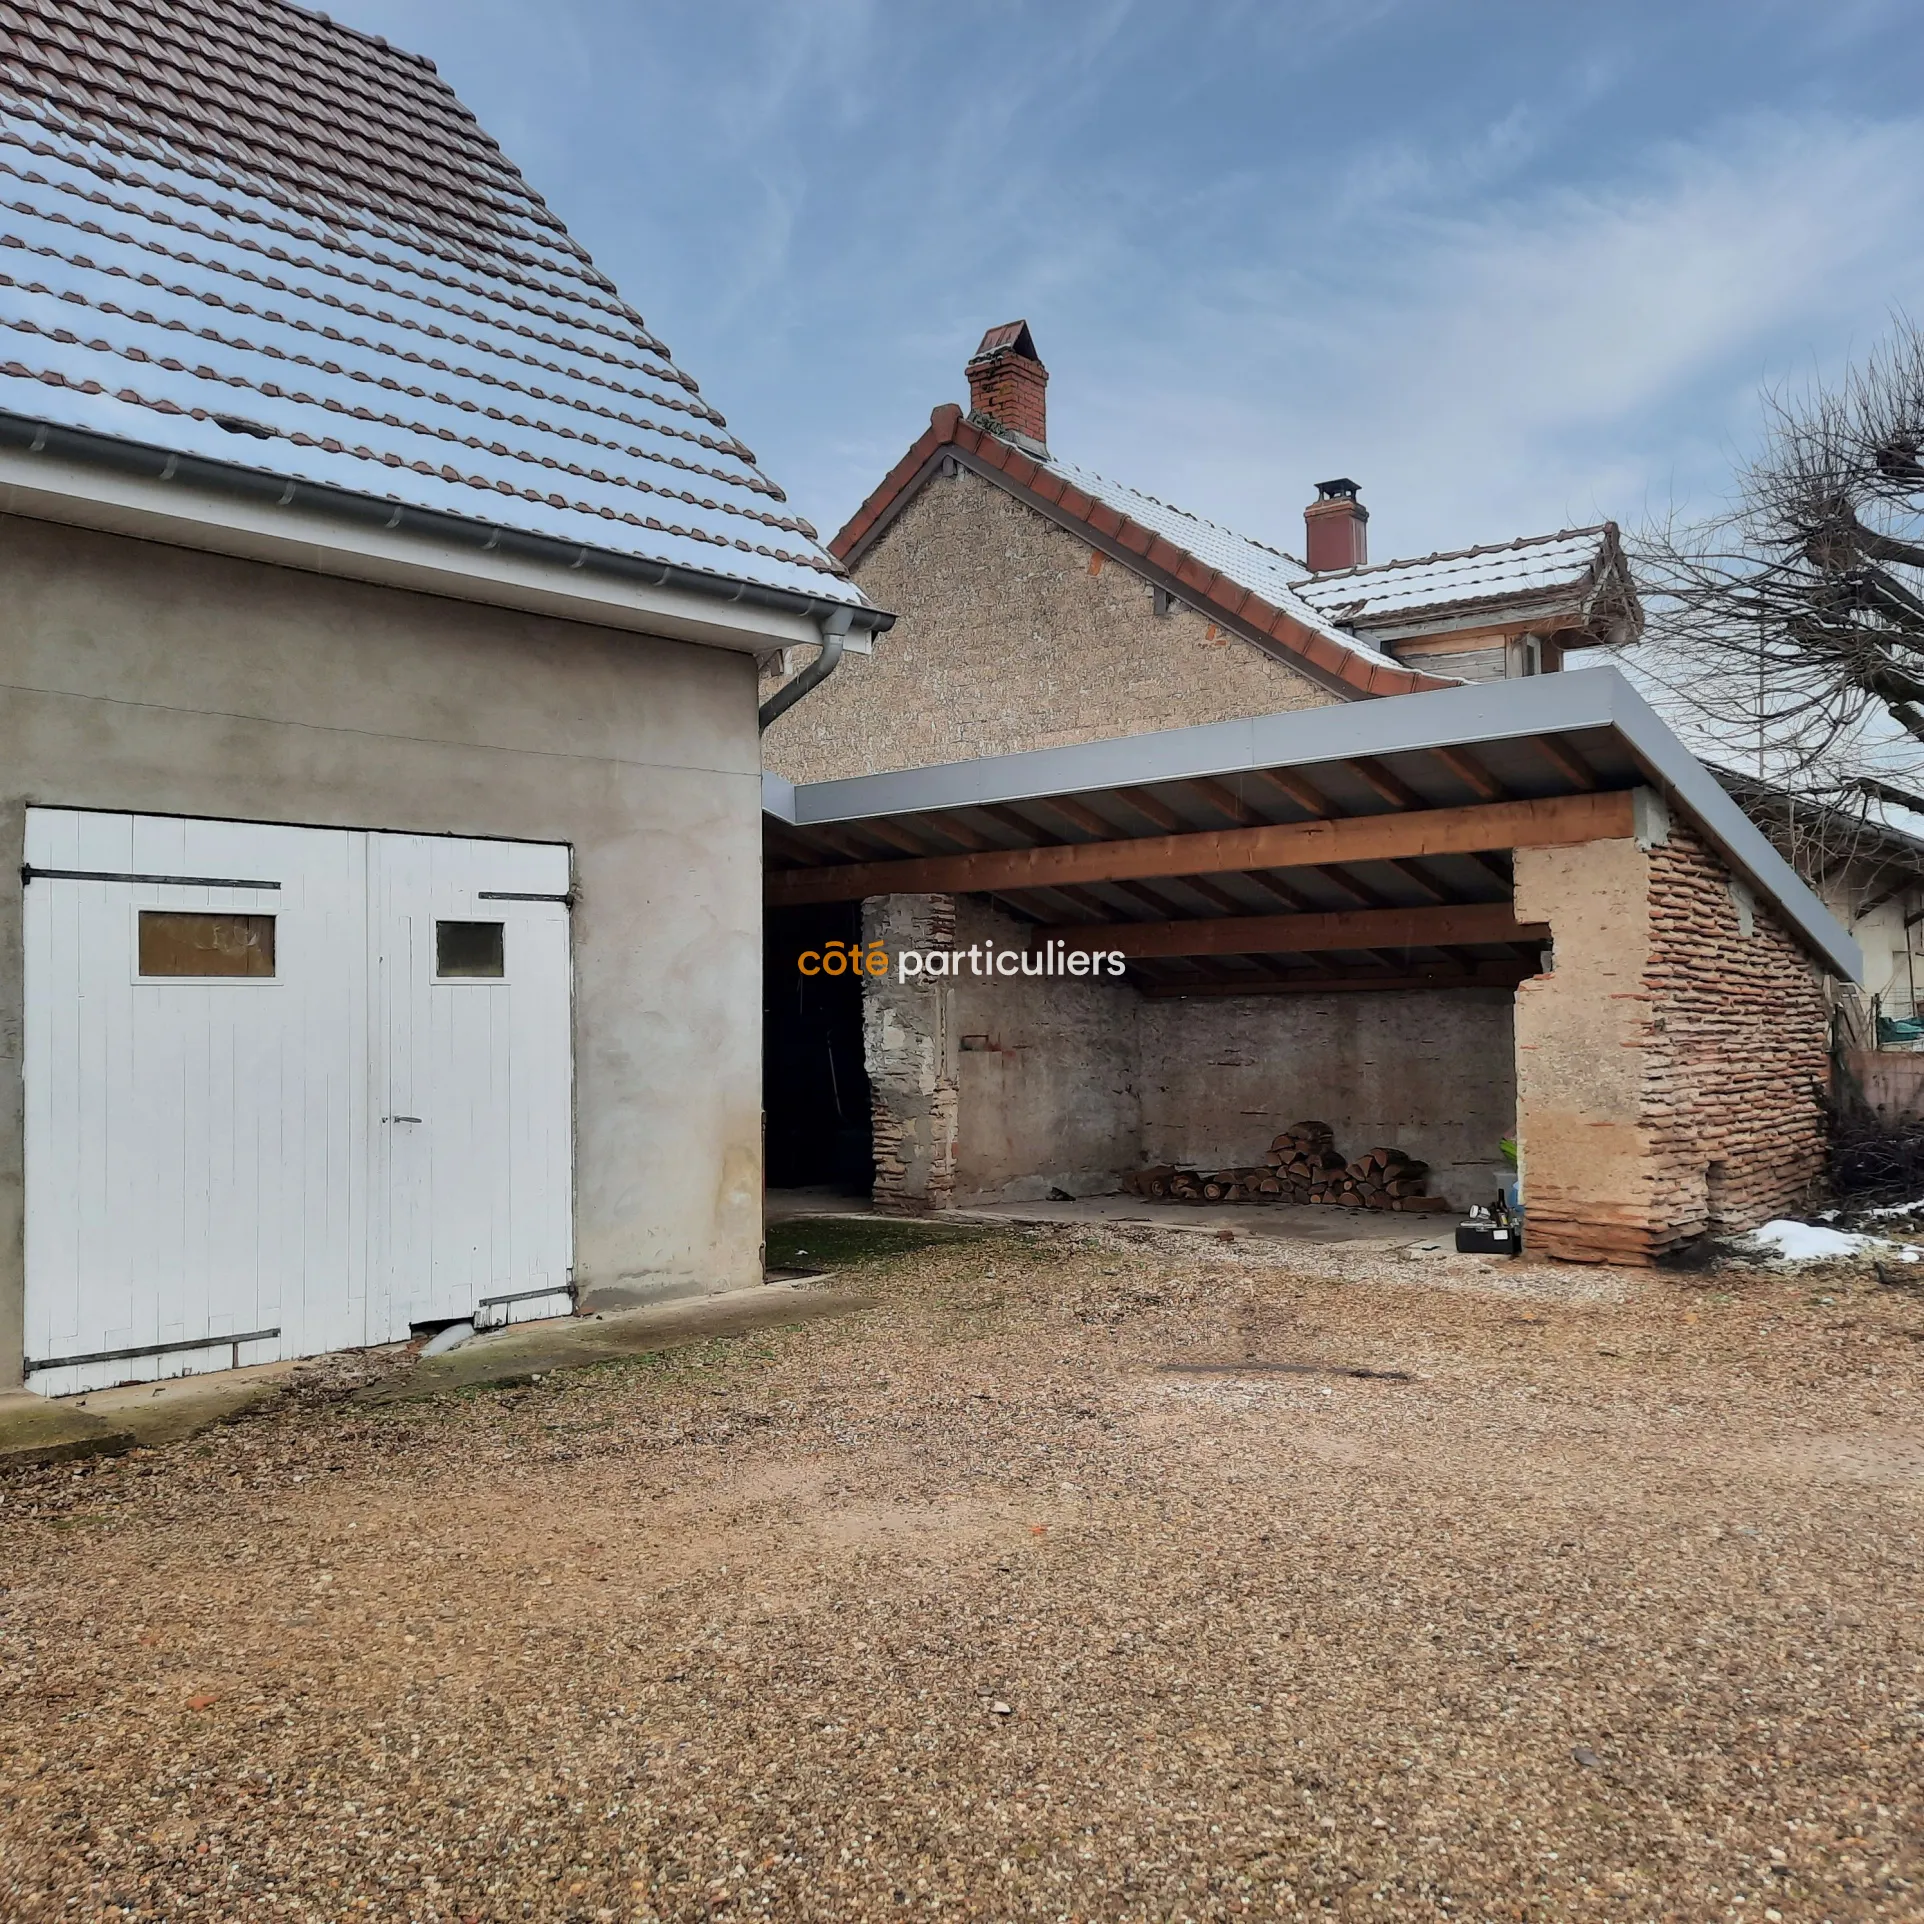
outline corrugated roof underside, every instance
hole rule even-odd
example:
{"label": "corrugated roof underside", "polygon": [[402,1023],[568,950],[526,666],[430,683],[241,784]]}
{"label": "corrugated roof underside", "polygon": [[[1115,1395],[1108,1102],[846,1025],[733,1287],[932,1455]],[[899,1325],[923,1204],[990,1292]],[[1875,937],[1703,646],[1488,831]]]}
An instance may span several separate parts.
{"label": "corrugated roof underside", "polygon": [[818,596],[860,596],[662,345],[425,61],[276,0],[0,0],[0,406],[13,412],[610,551]]}

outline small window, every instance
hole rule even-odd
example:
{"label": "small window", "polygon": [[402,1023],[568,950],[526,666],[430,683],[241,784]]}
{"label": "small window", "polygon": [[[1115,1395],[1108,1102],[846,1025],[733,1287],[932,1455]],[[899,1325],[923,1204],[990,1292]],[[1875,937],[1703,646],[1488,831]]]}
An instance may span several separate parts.
{"label": "small window", "polygon": [[504,977],[504,924],[497,922],[438,921],[436,925],[436,975],[444,979],[498,979]]}
{"label": "small window", "polygon": [[141,977],[176,978],[271,978],[275,976],[275,916],[261,914],[141,910],[138,919],[138,967]]}

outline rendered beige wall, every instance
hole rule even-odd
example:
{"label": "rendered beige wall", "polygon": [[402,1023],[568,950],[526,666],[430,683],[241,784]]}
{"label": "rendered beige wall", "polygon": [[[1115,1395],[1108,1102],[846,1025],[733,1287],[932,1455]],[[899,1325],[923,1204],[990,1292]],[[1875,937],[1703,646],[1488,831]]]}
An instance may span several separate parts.
{"label": "rendered beige wall", "polygon": [[25,807],[33,803],[567,842],[575,851],[577,1275],[590,1305],[753,1283],[760,1277],[760,799],[752,665],[749,658],[0,515],[0,578],[7,586],[0,664],[0,1118],[0,1383],[17,1377],[23,1285],[21,886]]}
{"label": "rendered beige wall", "polygon": [[[797,782],[934,764],[1328,704],[1336,698],[1295,670],[1186,609],[1155,615],[1150,585],[967,469],[931,479],[858,563],[854,576],[870,599],[899,616],[869,656],[849,655],[829,681],[769,729],[767,764]],[[762,681],[764,699],[783,678],[773,672]]]}

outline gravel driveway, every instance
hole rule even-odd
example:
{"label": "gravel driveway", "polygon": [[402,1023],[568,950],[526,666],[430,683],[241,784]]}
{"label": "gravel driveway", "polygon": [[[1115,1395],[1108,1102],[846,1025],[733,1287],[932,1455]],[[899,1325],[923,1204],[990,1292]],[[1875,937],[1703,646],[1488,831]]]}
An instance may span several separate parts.
{"label": "gravel driveway", "polygon": [[278,1405],[170,1449],[0,1483],[0,1915],[12,1920],[983,1918],[1919,1919],[1924,1916],[1924,1297],[1845,1278],[1624,1278],[1345,1253],[1275,1269],[1276,1248],[1127,1230],[989,1237],[869,1264],[874,1312],[422,1405],[347,1405],[352,1364],[311,1370]]}

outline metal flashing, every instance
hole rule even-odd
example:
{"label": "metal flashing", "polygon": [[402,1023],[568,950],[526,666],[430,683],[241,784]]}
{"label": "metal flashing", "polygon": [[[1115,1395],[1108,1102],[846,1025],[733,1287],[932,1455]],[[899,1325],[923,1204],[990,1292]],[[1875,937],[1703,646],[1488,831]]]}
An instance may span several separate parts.
{"label": "metal flashing", "polygon": [[764,775],[764,810],[777,820],[800,826],[1079,794],[1106,789],[1398,755],[1605,729],[1616,735],[1649,783],[1686,812],[1731,865],[1772,902],[1832,972],[1853,982],[1862,976],[1860,947],[1709,773],[1614,667],[1601,667],[1269,715],[1004,756],[794,786]]}

